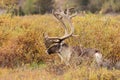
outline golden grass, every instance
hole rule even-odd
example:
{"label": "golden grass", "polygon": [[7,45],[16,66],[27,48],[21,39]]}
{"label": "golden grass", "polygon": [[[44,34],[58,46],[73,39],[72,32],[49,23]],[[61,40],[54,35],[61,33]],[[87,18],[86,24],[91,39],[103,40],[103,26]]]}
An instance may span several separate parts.
{"label": "golden grass", "polygon": [[52,72],[50,72],[47,70],[48,66],[36,68],[31,68],[30,66],[28,67],[23,67],[15,69],[4,69],[6,68],[2,69],[1,67],[0,72],[0,80],[120,80],[120,71],[118,70],[108,70],[105,68],[95,69],[95,68],[83,66],[75,68],[67,68],[67,70],[63,71],[65,73],[61,74],[57,74]]}
{"label": "golden grass", "polygon": [[[68,70],[63,70],[64,74],[60,75],[56,75],[56,73],[55,73],[45,69],[49,67],[46,62],[45,67],[40,67],[32,69],[31,70],[31,66],[24,68],[21,67],[16,69],[15,67],[18,67],[25,64],[31,64],[34,62],[39,63],[43,62],[54,61],[52,65],[57,63],[58,57],[54,55],[49,56],[45,54],[45,48],[43,40],[43,34],[44,32],[48,33],[49,36],[62,36],[64,31],[61,27],[61,25],[53,16],[49,15],[36,15],[20,17],[18,16],[12,17],[9,15],[0,15],[0,67],[1,65],[0,72],[0,80],[120,80],[120,71],[118,70],[108,70],[104,68],[98,69],[90,68],[83,66],[78,67],[74,69],[75,68],[68,68]],[[69,44],[74,46],[77,45],[81,45],[81,43],[84,47],[99,48],[104,56],[105,57],[110,59],[114,62],[120,60],[120,16],[108,16],[89,14],[84,15],[86,16],[76,16],[76,17],[72,19],[72,21],[75,27],[75,34],[79,35],[79,37],[75,38],[71,38],[65,41]],[[6,67],[11,67],[14,69],[10,69]],[[59,65],[57,64],[58,69]]]}

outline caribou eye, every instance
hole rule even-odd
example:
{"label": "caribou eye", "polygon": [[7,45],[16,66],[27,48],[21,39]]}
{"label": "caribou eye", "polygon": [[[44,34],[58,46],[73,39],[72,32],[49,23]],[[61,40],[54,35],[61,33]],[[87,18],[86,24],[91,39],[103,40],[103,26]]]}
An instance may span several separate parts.
{"label": "caribou eye", "polygon": [[95,53],[98,53],[99,51],[100,50],[95,50]]}
{"label": "caribou eye", "polygon": [[57,44],[52,46],[47,50],[48,54],[58,53],[57,52],[59,51],[60,47],[60,46],[61,45]]}

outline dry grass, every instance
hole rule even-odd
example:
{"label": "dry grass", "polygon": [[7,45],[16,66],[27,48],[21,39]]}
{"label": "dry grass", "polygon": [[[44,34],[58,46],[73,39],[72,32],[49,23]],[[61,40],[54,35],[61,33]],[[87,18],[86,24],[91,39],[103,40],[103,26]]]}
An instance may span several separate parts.
{"label": "dry grass", "polygon": [[[60,69],[58,68],[61,68],[57,66],[56,68],[55,65],[53,69],[55,70],[55,68],[59,70],[59,73],[56,69],[56,73],[54,70],[54,72],[52,71],[51,73],[51,70],[48,70],[48,66],[41,67],[37,68],[33,68],[32,66],[32,69],[29,65],[29,67],[23,67],[15,69],[4,69],[6,68],[2,69],[1,67],[0,72],[0,80],[120,80],[120,71],[118,70],[108,70],[104,68],[96,69],[92,67],[80,66],[82,67],[72,68],[66,68],[66,70]],[[63,72],[62,74],[58,74],[61,72]]]}
{"label": "dry grass", "polygon": [[[70,68],[64,67],[59,64],[58,65],[59,61],[58,56],[54,55],[49,56],[45,54],[45,47],[43,41],[43,33],[46,32],[51,36],[60,36],[64,33],[59,22],[50,15],[38,15],[19,17],[20,16],[12,17],[9,15],[0,15],[0,67],[1,65],[0,72],[0,80],[120,80],[120,71],[118,70],[108,70],[104,68],[98,69],[97,69],[93,67],[82,66],[82,65],[75,68]],[[120,60],[120,16],[107,16],[90,14],[88,15],[82,16],[78,16],[72,19],[72,21],[75,27],[75,34],[79,35],[79,37],[75,38],[71,38],[65,41],[68,43],[73,46],[82,44],[84,47],[99,48],[104,56],[105,57],[111,59],[113,63]],[[25,64],[29,64],[29,66],[25,66],[23,67],[21,66]],[[42,65],[41,62],[44,62],[44,66],[39,66]],[[33,68],[31,68],[31,64],[33,64]]]}

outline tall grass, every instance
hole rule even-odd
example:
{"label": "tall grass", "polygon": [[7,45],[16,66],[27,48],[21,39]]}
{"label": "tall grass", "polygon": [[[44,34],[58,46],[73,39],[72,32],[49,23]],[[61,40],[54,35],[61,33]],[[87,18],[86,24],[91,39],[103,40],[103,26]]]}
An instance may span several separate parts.
{"label": "tall grass", "polygon": [[[10,67],[17,66],[23,64],[29,63],[36,62],[38,63],[42,61],[46,61],[49,59],[53,59],[53,56],[49,56],[45,54],[45,48],[43,38],[43,34],[44,32],[48,33],[49,36],[62,36],[64,32],[64,31],[61,27],[62,25],[51,15],[38,15],[28,16],[18,17],[20,16],[11,17],[11,15],[0,15],[0,65],[3,67]],[[77,45],[82,45],[85,47],[97,48],[100,49],[100,50],[104,56],[104,57],[109,58],[114,62],[120,59],[120,16],[108,16],[89,14],[88,16],[87,14],[84,16],[76,16],[76,17],[72,19],[72,22],[75,27],[75,34],[79,35],[79,37],[75,38],[71,38],[65,41],[69,44],[74,46]]]}
{"label": "tall grass", "polygon": [[[54,61],[57,61],[58,57],[55,55],[46,55],[45,52],[45,48],[43,38],[43,34],[44,32],[48,33],[49,36],[62,36],[64,32],[64,31],[61,27],[62,25],[51,15],[38,15],[19,17],[20,16],[11,17],[11,15],[0,15],[0,68],[1,66],[0,70],[0,80],[52,80],[119,80],[120,71],[118,70],[108,70],[104,68],[96,69],[95,67],[85,66],[81,65],[75,68],[72,68],[64,67],[61,65],[55,63]],[[72,46],[81,45],[85,47],[98,48],[101,52],[105,58],[110,58],[113,63],[119,60],[120,60],[120,16],[108,16],[89,14],[84,15],[86,16],[76,16],[76,17],[72,19],[72,22],[75,27],[75,34],[79,35],[79,37],[77,37],[73,38],[73,37],[66,40],[67,43]],[[50,61],[54,62],[49,66],[48,62]],[[5,67],[11,67],[15,69],[8,69]],[[26,66],[24,67],[23,64],[29,65],[30,63],[30,66]],[[23,67],[19,67],[19,66],[23,66]],[[44,62],[46,62],[46,63],[45,65]],[[38,64],[39,62],[40,66]],[[18,67],[16,68],[13,67]]]}

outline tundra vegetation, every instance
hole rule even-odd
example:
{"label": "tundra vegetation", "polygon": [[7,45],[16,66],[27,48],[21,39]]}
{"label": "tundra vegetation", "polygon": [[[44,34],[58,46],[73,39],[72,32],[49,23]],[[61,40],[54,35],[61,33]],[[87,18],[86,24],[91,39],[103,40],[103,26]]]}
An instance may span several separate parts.
{"label": "tundra vegetation", "polygon": [[[60,27],[62,26],[59,21],[56,20],[53,16],[53,15],[48,14],[44,15],[20,16],[22,17],[17,16],[13,16],[12,18],[10,14],[2,14],[4,15],[0,15],[0,80],[80,80],[120,80],[120,70],[114,68],[114,67],[110,70],[106,68],[102,67],[103,68],[97,68],[91,64],[90,65],[82,64],[76,67],[72,67],[64,66],[64,64],[61,64],[58,55],[55,54],[51,55],[47,55],[45,52],[46,49],[44,44],[43,33],[46,32],[51,36],[61,36],[64,34],[64,30]],[[77,46],[81,45],[87,48],[91,47],[92,48],[96,48],[100,50],[102,54],[105,59],[111,61],[109,62],[111,63],[107,65],[113,65],[117,62],[119,62],[115,65],[119,65],[120,57],[120,16],[113,16],[98,14],[97,15],[93,14],[86,14],[82,15],[78,15],[72,19],[72,22],[75,27],[74,35],[75,34],[79,35],[79,37],[72,38],[74,37],[72,37],[66,40],[65,42],[73,46]]]}

